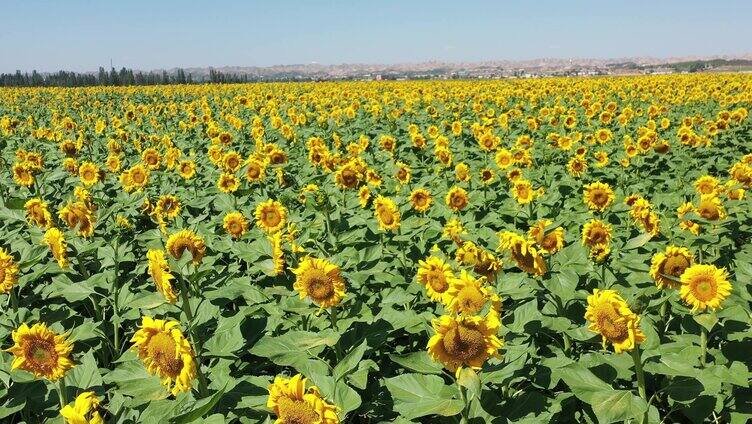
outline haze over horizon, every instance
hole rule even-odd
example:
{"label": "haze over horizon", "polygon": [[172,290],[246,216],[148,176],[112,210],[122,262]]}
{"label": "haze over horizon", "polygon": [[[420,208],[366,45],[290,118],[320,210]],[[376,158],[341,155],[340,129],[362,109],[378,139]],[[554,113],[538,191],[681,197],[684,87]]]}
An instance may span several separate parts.
{"label": "haze over horizon", "polygon": [[454,62],[516,61],[543,58],[584,58],[603,59],[634,57],[738,56],[752,53],[748,40],[752,39],[752,1],[729,0],[710,3],[696,0],[598,2],[585,0],[570,4],[549,0],[536,2],[535,7],[524,1],[496,2],[476,0],[462,2],[418,0],[409,2],[321,1],[297,2],[286,0],[271,2],[229,0],[211,3],[174,1],[113,3],[78,0],[65,1],[8,1],[3,8],[8,18],[0,32],[0,72],[68,70],[82,72],[93,71],[113,61],[113,66],[144,70],[199,67],[296,65],[300,64],[397,64],[435,61]]}

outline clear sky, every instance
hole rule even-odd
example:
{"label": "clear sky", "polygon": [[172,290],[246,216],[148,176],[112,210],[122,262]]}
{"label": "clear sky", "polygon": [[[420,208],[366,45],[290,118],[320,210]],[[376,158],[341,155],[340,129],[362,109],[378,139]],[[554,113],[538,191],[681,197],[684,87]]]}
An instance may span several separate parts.
{"label": "clear sky", "polygon": [[2,0],[0,7],[0,72],[42,70],[92,71],[113,61],[114,66],[146,70],[183,66],[262,66],[316,62],[327,64],[352,63],[400,63],[436,60],[451,61],[519,60],[546,57],[608,58],[634,56],[657,57],[752,53],[752,0],[596,0],[541,1],[441,0],[313,0],[225,1],[125,0]]}

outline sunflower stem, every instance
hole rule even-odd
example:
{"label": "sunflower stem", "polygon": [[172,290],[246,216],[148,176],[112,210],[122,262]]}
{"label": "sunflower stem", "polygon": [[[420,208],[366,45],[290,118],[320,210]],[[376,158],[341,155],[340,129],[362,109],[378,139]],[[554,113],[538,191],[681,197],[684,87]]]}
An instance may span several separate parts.
{"label": "sunflower stem", "polygon": [[[631,353],[634,363],[635,369],[635,373],[637,378],[638,390],[639,396],[649,403],[646,393],[646,387],[644,371],[643,372],[641,356],[639,346],[635,346]],[[648,422],[648,411],[646,411],[644,416],[642,422],[644,424]]]}
{"label": "sunflower stem", "polygon": [[[14,316],[16,316],[18,311],[19,302],[18,301],[18,296],[16,292],[15,288],[12,288],[9,293],[10,301],[14,314]],[[20,287],[18,289],[20,292]]]}
{"label": "sunflower stem", "polygon": [[702,351],[701,356],[701,368],[705,368],[706,364],[707,352],[708,330],[703,326],[701,329],[700,342]]}
{"label": "sunflower stem", "polygon": [[461,412],[461,416],[460,423],[463,424],[468,424],[468,413],[469,407],[468,402],[467,391],[466,387],[458,384],[459,386],[461,399],[463,404],[463,407]]}
{"label": "sunflower stem", "polygon": [[67,391],[64,379],[66,378],[63,376],[58,380],[57,384],[57,388],[61,409],[65,407],[68,403],[67,396]]}

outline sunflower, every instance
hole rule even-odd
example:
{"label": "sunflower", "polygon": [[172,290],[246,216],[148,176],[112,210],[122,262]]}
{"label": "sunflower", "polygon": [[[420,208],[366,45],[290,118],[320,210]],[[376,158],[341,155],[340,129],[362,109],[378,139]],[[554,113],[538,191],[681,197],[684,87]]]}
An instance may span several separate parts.
{"label": "sunflower", "polygon": [[119,172],[122,166],[121,159],[117,154],[111,154],[107,157],[106,162],[106,164],[109,171],[113,173]]}
{"label": "sunflower", "polygon": [[458,181],[465,182],[469,181],[470,179],[469,168],[467,164],[463,163],[460,163],[455,166],[455,175]]}
{"label": "sunflower", "polygon": [[51,330],[43,323],[37,323],[29,327],[26,323],[22,323],[18,329],[12,332],[13,346],[6,350],[15,356],[10,369],[21,369],[32,373],[37,378],[43,377],[49,380],[54,381],[64,377],[67,371],[74,367],[71,355],[74,346],[67,340],[67,334],[59,335]]}
{"label": "sunflower", "polygon": [[234,174],[228,173],[222,173],[219,178],[217,182],[217,187],[221,192],[226,193],[232,193],[238,190],[239,186],[239,180]]}
{"label": "sunflower", "polygon": [[694,210],[699,216],[708,221],[715,221],[723,219],[727,216],[724,208],[720,199],[714,195],[702,195],[700,201]]}
{"label": "sunflower", "polygon": [[279,231],[275,233],[267,237],[267,238],[271,244],[272,250],[272,260],[274,265],[273,274],[274,276],[282,274],[284,271],[285,265],[284,256],[284,252],[282,249],[282,242],[283,232]]}
{"label": "sunflower", "polygon": [[596,219],[592,219],[583,226],[582,235],[582,244],[591,248],[597,245],[609,244],[612,236],[611,226],[603,221]]}
{"label": "sunflower", "polygon": [[423,188],[419,188],[412,191],[410,195],[410,201],[413,208],[418,212],[423,213],[429,210],[431,206],[433,200],[430,192]]}
{"label": "sunflower", "polygon": [[611,249],[610,244],[606,243],[601,243],[590,246],[589,255],[596,263],[600,263],[604,261],[611,253]]}
{"label": "sunflower", "polygon": [[460,235],[465,234],[465,230],[460,220],[456,218],[452,218],[446,222],[442,230],[442,236],[447,239],[450,239],[454,241],[459,244],[460,242]]}
{"label": "sunflower", "polygon": [[190,252],[194,263],[200,263],[205,253],[205,244],[203,239],[192,231],[190,230],[182,230],[170,235],[166,244],[166,249],[175,260],[180,260],[184,252],[186,251]]}
{"label": "sunflower", "polygon": [[385,231],[393,231],[399,228],[400,222],[400,213],[395,203],[390,199],[380,195],[374,201],[374,210],[375,216],[380,228]]}
{"label": "sunflower", "polygon": [[508,168],[514,164],[513,154],[508,150],[504,148],[500,148],[496,153],[494,158],[495,162],[499,169],[504,170]]}
{"label": "sunflower", "polygon": [[278,417],[273,424],[339,424],[339,419],[337,414],[340,409],[324,400],[316,386],[306,387],[306,378],[298,374],[289,379],[277,376],[273,383],[268,386],[269,395],[266,406]]}
{"label": "sunflower", "polygon": [[351,163],[347,163],[338,169],[335,174],[335,182],[338,187],[342,189],[346,189],[355,188],[358,184],[362,178],[362,176],[355,165],[356,164]]}
{"label": "sunflower", "polygon": [[608,341],[612,344],[616,353],[633,350],[639,344],[645,341],[646,337],[639,327],[640,317],[633,313],[620,295],[614,290],[605,290],[595,289],[592,295],[587,298],[588,305],[585,314],[585,319],[589,321],[588,330],[601,334],[604,350]]}
{"label": "sunflower", "polygon": [[514,198],[519,204],[528,204],[534,200],[535,192],[532,188],[532,184],[527,180],[523,178],[519,178],[516,182],[515,180],[511,191]]}
{"label": "sunflower", "polygon": [[65,405],[60,411],[60,415],[64,418],[66,424],[105,424],[100,412],[100,402],[96,395],[93,391],[86,391],[77,396],[73,404]]}
{"label": "sunflower", "polygon": [[226,171],[224,172],[232,173],[236,172],[242,165],[242,160],[241,155],[234,151],[229,152],[225,153],[222,159],[222,168]]}
{"label": "sunflower", "polygon": [[0,293],[9,293],[17,283],[19,269],[12,256],[9,252],[2,248],[0,248]]}
{"label": "sunflower", "polygon": [[410,181],[411,177],[411,171],[408,165],[402,162],[396,162],[397,169],[395,173],[395,177],[400,184],[406,184]]}
{"label": "sunflower", "polygon": [[599,211],[597,212],[602,212],[613,203],[615,197],[612,188],[607,184],[599,182],[593,182],[595,183],[588,184],[584,186],[584,193],[583,195],[585,204],[587,205],[589,209]]}
{"label": "sunflower", "polygon": [[713,265],[700,264],[696,264],[687,268],[680,276],[681,285],[680,290],[680,295],[683,300],[692,307],[692,311],[703,311],[709,308],[713,310],[719,309],[721,304],[730,294],[732,287],[728,279],[728,274],[726,270],[722,268],[717,268]]}
{"label": "sunflower", "polygon": [[24,203],[24,207],[26,211],[26,217],[28,222],[44,229],[52,227],[54,224],[52,216],[47,207],[47,203],[40,198],[33,198]]}
{"label": "sunflower", "polygon": [[479,313],[489,301],[492,307],[497,311],[500,309],[500,299],[490,288],[485,285],[485,278],[483,277],[476,279],[465,270],[462,270],[460,276],[450,280],[450,285],[443,299],[449,311],[456,314],[473,315]]}
{"label": "sunflower", "polygon": [[173,304],[176,302],[177,298],[173,290],[172,281],[174,277],[171,272],[169,265],[165,258],[164,251],[160,249],[151,249],[147,252],[148,266],[148,272],[155,284],[157,289],[165,298],[167,302]]}
{"label": "sunflower", "polygon": [[539,246],[541,253],[550,254],[556,253],[563,248],[564,238],[564,230],[561,226],[554,229],[546,229],[552,224],[552,220],[544,219],[539,221],[532,227],[528,231],[528,236]]}
{"label": "sunflower", "polygon": [[172,195],[164,195],[160,196],[156,203],[155,213],[162,215],[170,219],[174,219],[180,214],[181,208],[181,202],[176,196]]}
{"label": "sunflower", "polygon": [[151,170],[155,170],[159,168],[161,159],[161,154],[154,148],[147,148],[142,152],[141,157],[143,163]]}
{"label": "sunflower", "polygon": [[94,220],[92,212],[83,201],[69,203],[58,212],[58,216],[69,228],[77,231],[77,234],[85,238],[90,237],[94,231]]}
{"label": "sunflower", "polygon": [[705,175],[697,179],[694,184],[695,190],[701,195],[712,195],[717,194],[720,184],[718,179],[709,175]]}
{"label": "sunflower", "polygon": [[299,294],[301,299],[308,297],[317,305],[322,309],[338,305],[345,296],[345,284],[340,274],[340,268],[336,265],[324,259],[305,257],[293,272],[297,276],[293,287]]}
{"label": "sunflower", "polygon": [[495,178],[495,174],[493,170],[489,168],[483,168],[480,173],[480,179],[482,184],[487,185],[491,184],[494,180]]}
{"label": "sunflower", "polygon": [[196,376],[196,364],[192,348],[180,329],[179,321],[155,319],[144,315],[140,327],[131,339],[133,345],[131,349],[135,351],[146,367],[149,373],[156,375],[161,379],[163,385],[174,395],[183,392],[190,392],[192,385],[192,381]]}
{"label": "sunflower", "polygon": [[254,158],[250,158],[247,162],[247,166],[245,174],[246,177],[249,182],[256,182],[260,181],[264,179],[266,174],[266,167],[263,162],[259,160]]}
{"label": "sunflower", "polygon": [[126,192],[139,191],[143,189],[148,183],[150,172],[144,165],[139,163],[120,174],[120,182]]}
{"label": "sunflower", "polygon": [[660,252],[654,255],[651,262],[650,275],[655,281],[658,288],[678,288],[679,284],[669,277],[678,279],[688,267],[692,266],[693,262],[693,257],[687,248],[674,246],[668,246],[664,252]]}
{"label": "sunflower", "polygon": [[184,179],[191,179],[196,173],[196,164],[191,160],[184,160],[179,163],[177,167],[179,175]]}
{"label": "sunflower", "polygon": [[449,288],[450,282],[454,277],[452,269],[450,265],[440,258],[435,256],[430,256],[424,260],[420,260],[417,275],[417,281],[426,287],[426,292],[432,301],[443,302]]}
{"label": "sunflower", "polygon": [[468,206],[469,200],[468,195],[466,190],[460,187],[454,186],[446,193],[445,201],[446,205],[451,209],[456,212],[461,210]]}
{"label": "sunflower", "polygon": [[223,227],[225,230],[232,238],[237,239],[241,238],[244,235],[248,228],[248,222],[244,215],[241,212],[235,211],[233,212],[227,213],[223,219]]}
{"label": "sunflower", "polygon": [[544,259],[539,250],[535,248],[534,244],[518,234],[508,231],[506,231],[499,234],[499,238],[500,242],[499,249],[504,250],[508,250],[511,254],[512,258],[520,269],[530,274],[541,276],[547,272],[547,266]]}
{"label": "sunflower", "polygon": [[371,197],[371,193],[369,188],[366,184],[359,189],[358,194],[359,203],[361,207],[362,208],[366,208]]}
{"label": "sunflower", "polygon": [[13,165],[13,178],[16,183],[20,186],[27,187],[33,186],[35,180],[31,170],[26,163],[17,163]]}
{"label": "sunflower", "polygon": [[256,225],[267,233],[273,233],[278,231],[284,227],[286,223],[287,213],[287,209],[278,201],[270,199],[261,203],[256,207],[255,211]]}
{"label": "sunflower", "polygon": [[490,357],[499,357],[498,350],[503,346],[503,342],[496,336],[501,325],[497,314],[492,308],[486,317],[464,315],[460,316],[453,316],[445,315],[433,320],[432,325],[436,333],[429,341],[427,347],[429,356],[435,361],[440,362],[449,370],[458,374],[462,368],[468,366],[474,369],[480,369],[485,361]]}
{"label": "sunflower", "polygon": [[52,226],[51,228],[47,229],[43,238],[45,243],[49,247],[54,258],[57,262],[61,269],[68,266],[67,255],[67,245],[65,241],[63,233],[58,229]]}
{"label": "sunflower", "polygon": [[587,171],[588,167],[587,161],[583,158],[578,156],[573,156],[570,160],[567,165],[567,169],[570,175],[577,178],[580,177]]}

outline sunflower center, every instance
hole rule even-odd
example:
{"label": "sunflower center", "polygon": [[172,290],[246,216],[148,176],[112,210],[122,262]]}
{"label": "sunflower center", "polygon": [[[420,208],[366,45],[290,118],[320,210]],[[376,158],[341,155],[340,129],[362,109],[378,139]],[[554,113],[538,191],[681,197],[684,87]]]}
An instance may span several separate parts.
{"label": "sunflower center", "polygon": [[44,374],[50,374],[57,364],[58,358],[54,343],[50,340],[38,339],[29,339],[25,348],[25,359],[31,370],[35,370]]}
{"label": "sunflower center", "polygon": [[317,270],[312,270],[308,278],[307,291],[310,297],[315,301],[321,301],[329,299],[334,293],[334,286],[331,280],[323,270],[315,269]]}
{"label": "sunflower center", "polygon": [[160,332],[153,336],[149,342],[148,349],[148,354],[159,367],[162,372],[173,378],[179,375],[183,367],[183,362],[177,354],[176,344],[173,338],[168,333]]}
{"label": "sunflower center", "polygon": [[619,342],[626,339],[629,335],[626,321],[620,319],[617,313],[611,305],[601,307],[603,308],[596,314],[596,321],[602,335],[612,342]]}
{"label": "sunflower center", "polygon": [[605,192],[598,190],[599,191],[595,191],[592,195],[592,202],[598,206],[602,206],[607,202],[608,198],[608,197]]}
{"label": "sunflower center", "polygon": [[606,243],[608,238],[608,237],[607,233],[603,230],[599,228],[594,228],[590,233],[590,237],[591,245],[602,244]]}
{"label": "sunflower center", "polygon": [[694,297],[703,302],[706,302],[716,297],[717,286],[713,280],[709,278],[703,277],[696,280],[693,285],[693,291]]}
{"label": "sunflower center", "polygon": [[306,401],[292,399],[288,397],[282,397],[278,400],[279,416],[280,420],[287,424],[312,424],[320,421],[319,415]]}
{"label": "sunflower center", "polygon": [[392,225],[394,222],[394,218],[391,212],[385,208],[381,208],[380,210],[379,208],[379,215],[382,222],[386,225]]}
{"label": "sunflower center", "polygon": [[456,299],[462,312],[472,314],[481,310],[485,303],[484,295],[475,287],[471,286],[466,286],[458,292]]}
{"label": "sunflower center", "polygon": [[270,227],[276,227],[280,223],[281,219],[280,215],[278,214],[276,210],[272,209],[267,209],[264,213],[263,220],[266,225]]}
{"label": "sunflower center", "polygon": [[669,256],[663,265],[663,273],[674,276],[680,276],[684,271],[690,264],[686,257],[682,256]]}
{"label": "sunflower center", "polygon": [[558,244],[556,235],[552,233],[544,236],[543,239],[540,244],[545,249],[551,251],[549,250],[555,249]]}
{"label": "sunflower center", "polygon": [[427,278],[427,282],[434,291],[438,293],[444,293],[448,288],[448,283],[445,277],[443,271],[436,269],[428,272]]}
{"label": "sunflower center", "polygon": [[712,202],[706,201],[702,201],[698,207],[697,210],[700,216],[707,220],[718,220],[720,217],[720,213],[717,207]]}
{"label": "sunflower center", "polygon": [[482,333],[475,329],[466,327],[460,323],[458,326],[447,331],[443,339],[444,347],[447,353],[453,358],[466,362],[478,356],[485,348],[485,341]]}

